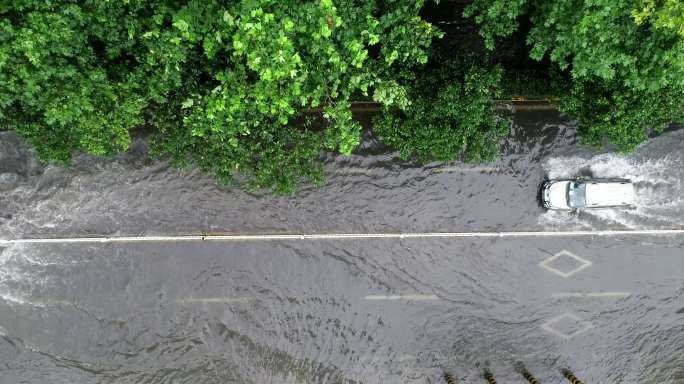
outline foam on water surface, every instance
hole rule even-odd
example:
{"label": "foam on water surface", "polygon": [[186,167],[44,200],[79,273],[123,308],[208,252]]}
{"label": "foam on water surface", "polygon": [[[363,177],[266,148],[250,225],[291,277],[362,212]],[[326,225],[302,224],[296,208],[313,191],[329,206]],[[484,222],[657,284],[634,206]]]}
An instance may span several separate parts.
{"label": "foam on water surface", "polygon": [[[641,147],[632,155],[606,153],[590,157],[573,156],[565,157],[553,157],[546,160],[543,166],[546,176],[551,179],[558,178],[568,178],[584,175],[600,178],[626,178],[632,180],[635,190],[635,209],[607,209],[587,210],[580,213],[549,211],[539,216],[539,223],[547,227],[601,228],[608,227],[620,227],[632,229],[678,227],[684,225],[684,153],[678,147],[682,141],[681,132],[654,139]],[[669,148],[661,142],[671,141]]]}

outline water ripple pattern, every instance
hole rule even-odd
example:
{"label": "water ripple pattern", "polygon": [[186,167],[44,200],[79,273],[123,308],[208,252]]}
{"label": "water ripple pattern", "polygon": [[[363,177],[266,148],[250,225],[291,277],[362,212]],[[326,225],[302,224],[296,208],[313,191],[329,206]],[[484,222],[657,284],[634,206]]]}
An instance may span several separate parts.
{"label": "water ripple pattern", "polygon": [[[0,239],[119,236],[196,235],[197,241],[154,242],[2,243],[0,247],[0,383],[145,384],[310,384],[438,383],[445,370],[467,383],[482,382],[483,369],[490,370],[500,382],[522,382],[516,366],[521,363],[542,382],[561,384],[560,370],[569,368],[586,383],[644,383],[677,384],[684,382],[684,241],[681,235],[623,234],[596,236],[603,231],[674,229],[683,226],[684,131],[670,131],[643,144],[633,156],[600,153],[578,146],[573,124],[556,112],[511,111],[514,124],[499,161],[482,165],[403,162],[370,136],[353,156],[327,156],[324,161],[329,177],[320,188],[305,187],[293,196],[277,196],[217,185],[213,179],[192,170],[173,170],[167,163],[147,160],[147,141],[139,137],[128,152],[110,160],[78,156],[70,169],[38,164],[32,152],[12,133],[0,132]],[[546,212],[538,205],[537,194],[544,177],[568,177],[578,173],[632,178],[636,184],[639,205],[634,211],[595,211],[578,214]],[[262,241],[202,241],[201,236],[215,234],[310,234],[309,242],[285,238]],[[317,234],[402,233],[494,233],[488,236],[315,238]],[[497,236],[500,232],[585,230],[583,236]]]}

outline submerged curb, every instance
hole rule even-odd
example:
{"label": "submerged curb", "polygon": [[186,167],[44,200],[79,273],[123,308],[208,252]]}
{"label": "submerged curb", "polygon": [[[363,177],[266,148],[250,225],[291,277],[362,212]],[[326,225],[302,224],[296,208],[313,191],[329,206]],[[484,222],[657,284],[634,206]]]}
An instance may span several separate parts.
{"label": "submerged curb", "polygon": [[[545,99],[513,99],[499,100],[492,100],[496,109],[499,110],[518,110],[522,111],[533,110],[540,110],[557,111],[558,109],[557,101]],[[379,112],[383,110],[383,104],[377,102],[367,101],[351,102],[351,112]],[[306,113],[318,113],[322,112],[322,108],[308,108],[303,110]]]}
{"label": "submerged curb", "polygon": [[619,236],[642,235],[654,236],[669,235],[684,235],[684,229],[652,229],[650,230],[611,230],[589,231],[523,231],[501,232],[427,232],[405,233],[340,233],[318,234],[251,234],[199,235],[150,236],[82,237],[46,238],[0,239],[0,245],[29,244],[107,243],[175,242],[228,241],[272,241],[276,240],[289,241],[339,240],[348,239],[415,239],[438,238],[507,238],[530,237],[573,237],[596,236]]}

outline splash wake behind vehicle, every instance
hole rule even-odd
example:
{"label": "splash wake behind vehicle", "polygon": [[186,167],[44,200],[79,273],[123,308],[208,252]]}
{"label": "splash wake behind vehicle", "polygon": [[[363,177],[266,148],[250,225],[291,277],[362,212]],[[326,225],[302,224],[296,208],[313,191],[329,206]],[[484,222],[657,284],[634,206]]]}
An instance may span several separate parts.
{"label": "splash wake behind vehicle", "polygon": [[573,179],[555,179],[544,182],[541,189],[542,204],[546,209],[559,210],[578,210],[598,208],[608,208],[615,207],[630,208],[634,207],[635,196],[633,183],[628,179],[614,179],[584,178],[580,177]]}

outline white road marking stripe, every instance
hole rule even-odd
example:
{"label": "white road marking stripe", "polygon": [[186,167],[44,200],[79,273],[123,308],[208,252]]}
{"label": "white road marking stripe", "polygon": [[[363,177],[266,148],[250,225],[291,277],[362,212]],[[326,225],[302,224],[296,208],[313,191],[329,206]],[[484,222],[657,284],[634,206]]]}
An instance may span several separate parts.
{"label": "white road marking stripe", "polygon": [[552,298],[615,298],[623,298],[631,296],[631,292],[621,292],[618,291],[614,292],[585,292],[587,293],[579,292],[570,292],[552,293]]}
{"label": "white road marking stripe", "polygon": [[[429,169],[432,173],[468,172],[496,172],[503,169],[498,167],[474,166],[470,167],[466,166],[449,166],[447,167],[441,167]],[[348,167],[344,168],[331,169],[329,172],[337,175],[354,175],[358,174],[371,175],[374,171],[374,169],[357,167]]]}
{"label": "white road marking stripe", "polygon": [[365,300],[401,300],[420,301],[435,300],[439,300],[439,297],[435,295],[428,295],[412,294],[410,295],[371,295],[365,296]]}
{"label": "white road marking stripe", "polygon": [[183,298],[176,300],[177,303],[184,304],[221,304],[242,303],[246,303],[255,299],[252,297],[207,297],[203,298]]}
{"label": "white road marking stripe", "polygon": [[402,354],[397,357],[397,360],[401,362],[413,361],[417,360],[417,357],[415,355],[409,354]]}
{"label": "white road marking stripe", "polygon": [[24,299],[16,297],[5,295],[0,295],[0,301],[4,301],[10,303],[21,305],[26,305],[31,306],[42,307],[50,305],[58,305],[71,306],[76,307],[76,304],[74,302],[60,299]]}
{"label": "white road marking stripe", "polygon": [[501,168],[495,167],[443,167],[439,168],[436,168],[431,171],[434,173],[438,173],[459,172],[496,172],[502,169]]}
{"label": "white road marking stripe", "polygon": [[330,173],[338,175],[355,175],[357,174],[370,175],[372,174],[374,170],[369,168],[352,167],[348,167],[346,168],[342,168],[332,169],[331,168]]}
{"label": "white road marking stripe", "polygon": [[408,233],[341,233],[319,234],[285,234],[221,235],[187,235],[165,236],[132,236],[98,237],[39,238],[9,239],[0,240],[0,245],[29,244],[89,243],[121,243],[154,242],[210,241],[249,241],[290,240],[331,240],[354,239],[411,239],[434,238],[462,238],[549,237],[608,236],[637,235],[684,235],[684,229],[653,229],[651,230],[602,230],[592,231],[588,230],[572,231],[520,231],[498,232],[430,232]]}

